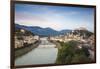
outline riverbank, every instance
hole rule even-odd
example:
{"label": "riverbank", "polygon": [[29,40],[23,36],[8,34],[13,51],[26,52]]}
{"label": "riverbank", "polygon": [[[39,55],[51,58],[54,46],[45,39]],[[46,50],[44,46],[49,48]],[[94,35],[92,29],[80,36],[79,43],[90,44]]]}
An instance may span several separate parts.
{"label": "riverbank", "polygon": [[33,49],[34,49],[39,45],[40,41],[36,41],[36,42],[32,44],[28,44],[27,46],[21,48],[15,49],[15,59],[27,53]]}
{"label": "riverbank", "polygon": [[54,46],[59,49],[61,49],[61,46],[59,42],[55,41],[49,41],[57,46]]}

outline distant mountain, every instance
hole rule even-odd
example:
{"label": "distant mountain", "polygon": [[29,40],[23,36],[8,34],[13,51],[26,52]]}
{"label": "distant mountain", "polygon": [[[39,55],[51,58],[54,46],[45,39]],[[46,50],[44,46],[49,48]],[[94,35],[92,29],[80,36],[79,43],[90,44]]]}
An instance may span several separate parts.
{"label": "distant mountain", "polygon": [[[21,27],[17,25],[16,24],[15,31],[15,36],[28,36],[33,35],[34,37],[34,34],[33,33],[29,31],[24,29]],[[23,34],[23,32],[24,32],[24,33]]]}
{"label": "distant mountain", "polygon": [[21,28],[29,31],[36,35],[43,36],[54,36],[62,34],[66,34],[67,33],[72,31],[70,30],[65,30],[57,31],[51,28],[47,27],[48,28],[43,28],[36,26],[27,26],[16,24],[15,25],[15,30],[18,29],[20,29]]}
{"label": "distant mountain", "polygon": [[22,28],[22,26],[18,25],[20,24],[15,24],[15,30],[23,29]]}
{"label": "distant mountain", "polygon": [[66,29],[68,30],[64,30],[58,31],[62,34],[65,34],[71,32],[73,30],[70,30]]}

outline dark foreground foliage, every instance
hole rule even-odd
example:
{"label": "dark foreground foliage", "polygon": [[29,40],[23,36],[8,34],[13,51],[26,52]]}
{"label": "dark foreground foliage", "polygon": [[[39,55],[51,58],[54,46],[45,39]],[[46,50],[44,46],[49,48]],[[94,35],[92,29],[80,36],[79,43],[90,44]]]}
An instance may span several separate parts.
{"label": "dark foreground foliage", "polygon": [[60,43],[62,47],[63,48],[59,49],[58,53],[58,57],[56,63],[59,64],[65,64],[78,63],[86,63],[91,62],[91,59],[87,57],[89,57],[89,53],[88,49],[84,48],[79,49],[77,46],[79,43],[76,41],[71,41],[66,43],[60,42]]}

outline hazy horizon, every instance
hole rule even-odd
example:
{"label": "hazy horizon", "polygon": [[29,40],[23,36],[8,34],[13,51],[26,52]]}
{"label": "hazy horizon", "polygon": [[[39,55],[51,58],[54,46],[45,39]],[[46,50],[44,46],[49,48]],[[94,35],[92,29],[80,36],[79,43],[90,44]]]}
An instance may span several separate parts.
{"label": "hazy horizon", "polygon": [[92,31],[94,31],[94,10],[93,8],[89,8],[75,7],[55,6],[42,5],[38,5],[22,4],[16,4],[15,7],[15,23],[22,25],[29,26],[39,26],[43,28],[45,28],[49,27],[53,29],[58,31],[66,29],[72,29],[72,30],[80,27],[84,27],[90,31],[94,32]]}

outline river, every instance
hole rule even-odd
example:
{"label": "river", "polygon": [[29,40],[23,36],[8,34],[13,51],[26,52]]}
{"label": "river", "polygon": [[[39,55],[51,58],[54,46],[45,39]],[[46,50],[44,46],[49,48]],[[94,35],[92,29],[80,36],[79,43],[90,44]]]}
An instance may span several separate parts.
{"label": "river", "polygon": [[59,49],[55,48],[56,45],[48,41],[47,38],[41,38],[41,40],[40,38],[41,42],[37,48],[35,49],[34,49],[28,53],[20,57],[15,60],[15,64],[16,66],[21,65],[32,65],[45,64],[54,64],[56,61],[58,50]]}

